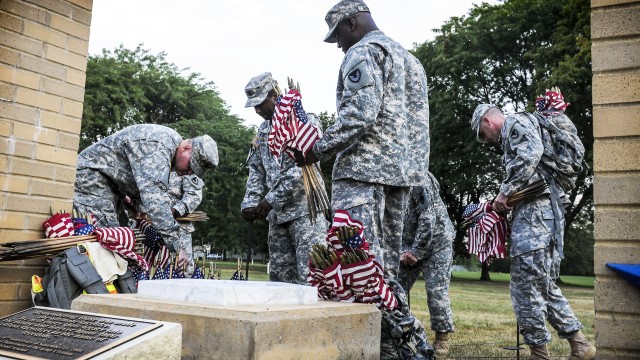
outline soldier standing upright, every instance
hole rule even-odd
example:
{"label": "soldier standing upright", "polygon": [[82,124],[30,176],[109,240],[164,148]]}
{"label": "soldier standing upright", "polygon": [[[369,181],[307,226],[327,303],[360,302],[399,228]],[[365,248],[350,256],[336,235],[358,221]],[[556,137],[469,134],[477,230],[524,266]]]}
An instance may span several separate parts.
{"label": "soldier standing upright", "polygon": [[90,212],[96,218],[98,227],[119,227],[117,214],[120,201],[128,196],[132,202],[139,204],[139,211],[148,215],[149,219],[164,239],[170,251],[178,254],[178,266],[186,265],[189,260],[186,247],[180,239],[184,231],[174,219],[169,191],[169,176],[173,168],[179,175],[195,174],[201,178],[206,170],[218,165],[217,145],[211,137],[207,135],[185,140],[174,130],[161,125],[143,124],[127,127],[93,144],[81,152],[78,156],[74,198],[74,207],[83,213]]}
{"label": "soldier standing upright", "polygon": [[[270,281],[306,284],[309,256],[312,244],[324,242],[325,234],[328,224],[324,218],[318,217],[314,222],[310,222],[308,205],[303,182],[301,170],[287,154],[280,155],[281,165],[268,149],[267,143],[272,124],[272,120],[279,94],[277,83],[269,72],[253,77],[245,87],[245,93],[248,99],[244,107],[254,107],[256,113],[265,120],[260,126],[253,144],[254,148],[247,161],[249,172],[245,196],[241,205],[243,218],[248,221],[267,218],[269,225],[268,239],[270,268]],[[308,121],[319,128],[319,119],[313,113],[307,113]],[[318,179],[322,179],[318,172]]]}
{"label": "soldier standing upright", "polygon": [[[596,348],[587,341],[581,331],[582,325],[575,316],[568,302],[556,284],[559,274],[562,255],[562,235],[564,231],[564,217],[562,212],[554,208],[561,202],[551,198],[549,192],[535,199],[519,203],[513,208],[506,203],[514,193],[544,178],[539,165],[543,157],[544,149],[539,123],[528,113],[518,113],[507,116],[494,104],[479,104],[471,117],[471,127],[478,141],[495,143],[501,146],[506,173],[498,194],[493,202],[493,209],[498,212],[508,212],[513,210],[510,240],[511,274],[510,286],[511,298],[517,321],[525,343],[530,347],[533,359],[550,359],[546,344],[552,340],[546,325],[547,320],[558,333],[558,337],[568,340],[571,346],[571,359],[595,359]],[[552,180],[549,184],[552,194],[564,195]]]}
{"label": "soldier standing upright", "polygon": [[336,44],[346,53],[340,69],[337,87],[337,115],[335,124],[329,127],[304,159],[300,153],[296,157],[297,165],[308,164],[336,156],[332,178],[332,209],[346,209],[353,218],[363,222],[365,230],[365,236],[370,243],[378,261],[383,265],[386,277],[395,278],[398,272],[404,212],[411,186],[419,186],[427,176],[429,153],[429,115],[426,74],[420,62],[399,44],[380,31],[373,20],[366,4],[360,0],[343,0],[330,9],[325,18],[330,30],[323,41]]}
{"label": "soldier standing upright", "polygon": [[455,229],[450,219],[445,206],[439,194],[440,190],[439,184],[433,175],[429,172],[423,186],[412,187],[404,222],[402,242],[403,252],[400,258],[400,269],[398,281],[408,294],[421,272],[424,279],[431,324],[431,328],[435,333],[434,349],[439,353],[444,354],[448,353],[448,334],[454,332],[454,326],[449,294],[449,288],[453,255],[453,241],[455,237]]}

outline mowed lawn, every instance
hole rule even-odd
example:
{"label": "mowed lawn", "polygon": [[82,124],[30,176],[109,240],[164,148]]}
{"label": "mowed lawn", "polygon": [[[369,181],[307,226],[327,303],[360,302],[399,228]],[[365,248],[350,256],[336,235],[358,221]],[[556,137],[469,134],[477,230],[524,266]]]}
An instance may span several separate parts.
{"label": "mowed lawn", "polygon": [[[491,282],[479,282],[480,273],[476,272],[454,273],[450,288],[450,295],[456,330],[450,337],[451,350],[448,359],[508,358],[516,358],[516,351],[502,349],[506,346],[516,346],[516,324],[509,293],[509,274],[491,274]],[[564,277],[560,277],[566,284],[560,284],[563,293],[570,303],[575,313],[584,326],[583,331],[588,339],[593,342],[594,338],[594,325],[593,277]],[[424,283],[420,277],[411,291],[411,311],[423,324],[427,330],[430,344],[435,336],[431,330]],[[549,327],[554,338],[549,346],[552,358],[563,359],[569,355],[570,349],[567,340],[559,340],[553,329]],[[529,354],[528,347],[521,345],[520,359],[526,359]]]}
{"label": "mowed lawn", "polygon": [[[480,282],[480,272],[454,272],[450,289],[450,295],[456,330],[450,337],[451,350],[448,357],[439,356],[437,360],[448,359],[516,359],[516,351],[504,349],[504,346],[516,346],[516,324],[509,293],[509,274],[497,273],[490,273],[492,282]],[[569,301],[575,313],[584,326],[583,331],[588,339],[594,343],[594,304],[593,277],[569,276],[562,276],[561,289]],[[421,321],[426,328],[430,344],[435,339],[431,329],[423,279],[419,278],[412,290],[410,296],[412,313]],[[564,359],[569,355],[570,349],[567,340],[560,340],[553,329],[549,327],[553,337],[549,347],[553,359]],[[268,281],[265,264],[256,264],[250,267],[249,281]],[[229,280],[237,267],[236,263],[216,261],[216,268],[221,274],[220,279]],[[521,345],[520,359],[526,359],[529,354],[528,347]],[[246,270],[246,264],[242,263],[242,275]],[[207,263],[207,275],[209,267]]]}

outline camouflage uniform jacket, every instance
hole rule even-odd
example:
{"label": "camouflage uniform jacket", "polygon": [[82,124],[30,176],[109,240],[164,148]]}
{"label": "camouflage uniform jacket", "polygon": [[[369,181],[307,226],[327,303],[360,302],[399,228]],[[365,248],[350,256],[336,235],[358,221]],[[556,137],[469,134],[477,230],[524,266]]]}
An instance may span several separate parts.
{"label": "camouflage uniform jacket", "polygon": [[148,124],[130,126],[111,135],[83,150],[78,156],[77,168],[82,169],[86,168],[98,171],[108,178],[114,191],[121,197],[128,196],[136,203],[140,204],[139,211],[148,214],[153,224],[168,243],[172,243],[178,239],[182,230],[172,216],[171,207],[172,202],[168,193],[169,179],[173,158],[176,150],[183,139],[176,131],[165,126]]}
{"label": "camouflage uniform jacket", "polygon": [[[283,153],[280,158],[282,165],[278,164],[277,160],[270,152],[268,148],[268,136],[271,129],[271,121],[264,121],[260,126],[257,132],[257,148],[248,160],[249,176],[247,180],[245,196],[241,205],[241,209],[256,207],[263,198],[275,209],[275,223],[280,224],[308,215],[308,207],[303,182],[301,168],[296,166],[294,160],[288,155]],[[317,116],[311,113],[307,113],[308,118],[316,127],[320,128]],[[319,179],[322,183],[322,178],[318,172]]]}
{"label": "camouflage uniform jacket", "polygon": [[[533,183],[542,179],[537,167],[543,153],[543,145],[540,134],[540,129],[537,122],[524,114],[516,113],[508,116],[501,130],[500,139],[504,155],[503,159],[506,172],[506,176],[500,187],[500,192],[508,197],[512,196],[516,192]],[[552,234],[549,224],[555,218],[548,198],[542,198],[517,204],[514,209],[512,217],[511,246],[510,253],[511,257],[533,250],[546,247],[551,242]]]}
{"label": "camouflage uniform jacket", "polygon": [[440,187],[438,182],[432,173],[428,172],[428,177],[422,186],[412,187],[411,192],[410,201],[404,221],[404,225],[402,241],[402,251],[409,251],[419,259],[423,259],[428,256],[434,256],[433,252],[445,248],[450,247],[455,237],[455,229],[450,219],[445,205],[440,195]]}
{"label": "camouflage uniform jacket", "polygon": [[327,129],[324,135],[313,147],[314,154],[320,159],[327,159],[336,155],[332,180],[348,179],[394,186],[418,186],[427,175],[429,154],[429,113],[426,75],[419,61],[399,44],[377,29],[369,33],[347,51],[340,69],[337,90],[337,122]]}
{"label": "camouflage uniform jacket", "polygon": [[[172,198],[172,208],[176,210],[177,214],[181,216],[191,213],[198,207],[202,199],[202,189],[204,185],[203,181],[195,174],[180,176],[174,171],[170,172],[169,187],[169,193]],[[186,231],[193,232],[195,229],[193,222],[185,222],[180,224]]]}

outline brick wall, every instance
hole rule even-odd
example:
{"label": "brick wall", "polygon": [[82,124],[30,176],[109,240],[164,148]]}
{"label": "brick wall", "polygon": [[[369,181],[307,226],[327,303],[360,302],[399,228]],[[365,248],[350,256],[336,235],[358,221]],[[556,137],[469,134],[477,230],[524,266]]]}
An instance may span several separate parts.
{"label": "brick wall", "polygon": [[595,234],[596,242],[594,252],[596,280],[595,286],[596,342],[598,349],[598,359],[640,359],[640,290],[635,288],[606,267],[606,263],[627,263],[640,264],[640,8],[640,0],[591,0],[591,19],[592,47],[594,138],[594,166]]}
{"label": "brick wall", "polygon": [[[92,0],[0,0],[0,189],[0,243],[44,238],[41,224],[48,216],[50,209],[71,211],[73,187],[82,113],[92,5]],[[43,260],[0,262],[0,316],[30,307],[30,275],[43,273]]]}

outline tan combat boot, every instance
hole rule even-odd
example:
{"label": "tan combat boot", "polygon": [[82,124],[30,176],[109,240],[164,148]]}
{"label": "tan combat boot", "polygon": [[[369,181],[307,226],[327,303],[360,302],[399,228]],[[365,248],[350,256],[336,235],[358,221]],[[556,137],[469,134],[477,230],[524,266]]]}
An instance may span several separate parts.
{"label": "tan combat boot", "polygon": [[567,339],[569,341],[571,348],[571,355],[566,360],[591,360],[595,359],[596,347],[587,341],[583,333],[580,330],[574,334],[574,335]]}
{"label": "tan combat boot", "polygon": [[547,349],[546,344],[545,345],[533,346],[529,346],[531,353],[530,360],[550,360],[550,356]]}
{"label": "tan combat boot", "polygon": [[442,354],[446,354],[449,352],[448,337],[448,333],[435,332],[435,339],[433,344],[434,350],[435,348],[436,353]]}

